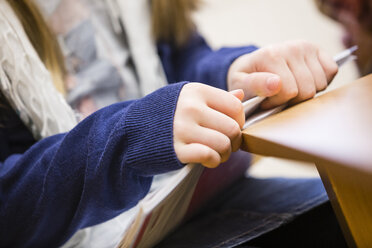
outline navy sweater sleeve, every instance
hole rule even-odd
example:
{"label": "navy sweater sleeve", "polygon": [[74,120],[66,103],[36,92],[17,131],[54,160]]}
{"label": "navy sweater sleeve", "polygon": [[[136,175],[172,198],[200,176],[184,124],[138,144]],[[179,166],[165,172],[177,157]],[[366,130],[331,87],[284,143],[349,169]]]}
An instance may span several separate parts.
{"label": "navy sweater sleeve", "polygon": [[13,154],[0,164],[0,247],[52,247],[62,244],[78,229],[100,223],[117,215],[137,204],[138,201],[146,195],[150,187],[153,175],[183,167],[175,155],[173,144],[173,117],[179,93],[185,83],[178,83],[163,88],[139,100],[112,105],[95,113],[83,121],[68,133],[56,135],[37,142],[23,154]]}
{"label": "navy sweater sleeve", "polygon": [[227,89],[227,74],[230,66],[235,59],[244,54],[253,52],[258,48],[254,46],[233,47],[227,48],[227,47],[216,50],[212,50],[201,36],[197,34],[194,34],[185,46],[178,48],[166,43],[162,43],[158,44],[158,52],[160,57],[169,82],[171,83],[185,80],[204,83],[222,89]]}

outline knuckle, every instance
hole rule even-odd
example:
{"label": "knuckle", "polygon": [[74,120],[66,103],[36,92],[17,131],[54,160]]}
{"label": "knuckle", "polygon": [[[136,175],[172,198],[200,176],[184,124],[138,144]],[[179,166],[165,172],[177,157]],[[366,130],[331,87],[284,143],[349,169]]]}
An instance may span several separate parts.
{"label": "knuckle", "polygon": [[187,125],[184,121],[176,120],[175,118],[173,127],[174,131],[174,135],[179,136],[177,135],[182,134],[186,132],[187,132],[187,131],[189,127],[189,125]]}
{"label": "knuckle", "polygon": [[221,163],[226,162],[229,158],[231,154],[231,151],[230,151],[226,153],[222,156],[222,157],[220,161]]}
{"label": "knuckle", "polygon": [[220,145],[221,147],[220,153],[223,154],[229,153],[231,150],[231,143],[230,139],[227,138],[223,141],[222,141]]}
{"label": "knuckle", "polygon": [[204,149],[201,153],[201,160],[204,161],[208,161],[212,159],[213,157],[213,151],[210,149]]}
{"label": "knuckle", "polygon": [[277,46],[271,45],[269,45],[265,47],[261,49],[260,50],[260,54],[264,58],[268,60],[276,60],[280,57],[280,53],[279,50],[280,50]]}
{"label": "knuckle", "polygon": [[329,69],[330,73],[332,76],[336,74],[338,71],[338,67],[337,65],[333,60],[332,63],[330,63]]}
{"label": "knuckle", "polygon": [[198,83],[191,82],[187,84],[182,88],[182,92],[180,92],[187,95],[188,94],[193,94],[194,91],[199,87],[198,84]]}
{"label": "knuckle", "polygon": [[322,64],[324,72],[327,78],[327,81],[329,81],[335,76],[339,69],[336,63],[331,57],[328,57],[323,59],[323,63]]}
{"label": "knuckle", "polygon": [[228,124],[227,129],[227,131],[228,129],[227,134],[230,139],[233,139],[239,136],[241,131],[240,128],[239,124],[237,122],[233,121],[234,122],[230,122],[230,124]]}
{"label": "knuckle", "polygon": [[288,90],[287,90],[284,95],[284,98],[285,96],[286,100],[289,100],[295,98],[297,95],[298,97],[299,90],[298,92],[298,88],[293,88]]}
{"label": "knuckle", "polygon": [[241,136],[236,137],[233,141],[232,139],[232,150],[230,151],[234,152],[238,151],[240,148],[241,143],[242,145],[242,140]]}
{"label": "knuckle", "polygon": [[199,89],[203,87],[203,84],[202,84],[198,82],[191,82],[185,86],[189,86],[193,88],[194,89]]}
{"label": "knuckle", "polygon": [[280,58],[280,54],[279,50],[272,46],[268,48],[266,52],[266,57],[272,60],[276,60]]}
{"label": "knuckle", "polygon": [[230,75],[232,87],[231,89],[234,88],[234,90],[236,86],[235,85],[239,84],[240,80],[241,82],[241,78],[239,74],[240,73],[231,73]]}
{"label": "knuckle", "polygon": [[215,161],[217,160],[219,163],[220,159],[220,158],[215,156],[215,152],[211,149],[205,149],[201,154],[201,161],[209,164],[214,164],[214,160]]}
{"label": "knuckle", "polygon": [[316,50],[316,46],[310,42],[305,40],[300,40],[299,43],[303,49],[308,50],[306,51]]}
{"label": "knuckle", "polygon": [[327,85],[327,84],[326,80],[321,80],[317,82],[316,85],[316,89],[317,91],[321,91],[325,89],[326,89]]}
{"label": "knuckle", "polygon": [[210,168],[214,168],[218,167],[221,162],[221,158],[218,158],[218,159],[211,162],[210,162],[209,166]]}
{"label": "knuckle", "polygon": [[230,111],[231,115],[235,117],[236,116],[243,111],[243,107],[242,102],[237,99],[236,97],[232,96],[234,98],[230,106]]}
{"label": "knuckle", "polygon": [[303,47],[303,46],[302,42],[298,41],[294,41],[296,42],[290,42],[288,45],[288,49],[295,54],[297,54],[302,53]]}
{"label": "knuckle", "polygon": [[324,84],[323,86],[323,84],[316,87],[316,89],[317,92],[320,92],[326,89],[327,87],[328,86]]}
{"label": "knuckle", "polygon": [[306,89],[305,91],[301,92],[301,98],[305,99],[309,99],[313,97],[314,97],[316,92],[314,88],[309,88],[311,89]]}
{"label": "knuckle", "polygon": [[183,106],[182,110],[183,114],[191,116],[198,116],[196,115],[200,114],[201,110],[199,105],[190,100],[186,100],[183,102]]}
{"label": "knuckle", "polygon": [[185,89],[188,94],[188,96],[193,96],[197,94],[201,94],[206,90],[207,86],[201,83],[196,82],[192,82],[190,83],[189,83],[184,86],[184,91]]}
{"label": "knuckle", "polygon": [[296,41],[292,42],[292,44],[296,44],[298,46],[302,48],[313,48],[316,46],[310,42],[306,40],[301,39],[297,39],[299,40],[294,40]]}

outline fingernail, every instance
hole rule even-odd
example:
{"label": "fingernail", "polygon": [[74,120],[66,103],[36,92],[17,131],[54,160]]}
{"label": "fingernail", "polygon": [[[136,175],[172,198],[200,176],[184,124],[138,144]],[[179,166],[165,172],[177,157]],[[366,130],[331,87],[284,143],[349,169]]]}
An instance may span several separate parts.
{"label": "fingernail", "polygon": [[266,84],[267,84],[267,88],[271,91],[277,90],[278,86],[279,86],[280,78],[279,76],[274,76],[269,78],[268,77]]}

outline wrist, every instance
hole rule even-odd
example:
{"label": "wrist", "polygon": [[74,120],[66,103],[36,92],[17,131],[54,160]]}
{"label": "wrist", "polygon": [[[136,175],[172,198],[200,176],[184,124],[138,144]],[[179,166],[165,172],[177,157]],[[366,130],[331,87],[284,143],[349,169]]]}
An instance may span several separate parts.
{"label": "wrist", "polygon": [[128,148],[127,165],[142,175],[152,176],[158,174],[181,168],[183,166],[179,161],[175,153],[173,143],[173,126],[175,111],[180,91],[186,83],[184,82],[166,86],[151,94],[139,100],[131,106],[126,119],[126,125],[128,132],[126,142],[133,144]]}

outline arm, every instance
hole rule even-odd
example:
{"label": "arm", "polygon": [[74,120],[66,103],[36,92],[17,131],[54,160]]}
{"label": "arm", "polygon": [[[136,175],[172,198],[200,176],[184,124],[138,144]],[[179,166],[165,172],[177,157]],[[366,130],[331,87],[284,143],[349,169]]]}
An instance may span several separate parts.
{"label": "arm", "polygon": [[203,38],[197,34],[195,34],[186,45],[178,49],[168,44],[162,43],[158,45],[159,54],[169,82],[176,82],[182,80],[195,81],[204,83],[225,90],[227,89],[227,74],[231,64],[232,64],[235,59],[244,54],[250,53],[258,48],[254,46],[249,46],[229,48],[222,48],[215,51],[211,49]]}
{"label": "arm", "polygon": [[181,167],[173,149],[173,117],[179,93],[184,84],[176,84],[164,88],[140,100],[113,105],[98,112],[89,117],[68,133],[53,136],[38,142],[23,154],[13,155],[0,164],[0,246],[55,246],[62,243],[78,229],[102,222],[115,216],[135,205],[148,191],[153,175],[176,169]]}
{"label": "arm", "polygon": [[0,166],[0,246],[8,247],[21,246],[38,246],[47,247],[60,245],[78,229],[105,221],[132,207],[148,192],[153,175],[180,168],[187,163],[200,163],[208,167],[214,167],[227,160],[231,153],[240,147],[241,139],[241,129],[244,122],[244,113],[241,100],[244,96],[242,89],[230,93],[202,84],[190,83],[183,87],[183,82],[165,87],[139,100],[112,105],[93,114],[68,133],[50,137],[36,143],[23,154],[11,155]]}

